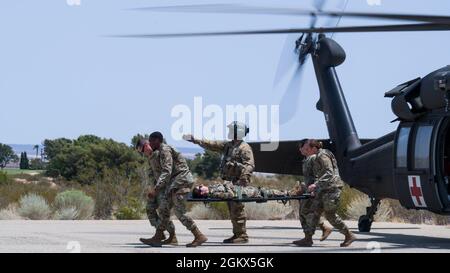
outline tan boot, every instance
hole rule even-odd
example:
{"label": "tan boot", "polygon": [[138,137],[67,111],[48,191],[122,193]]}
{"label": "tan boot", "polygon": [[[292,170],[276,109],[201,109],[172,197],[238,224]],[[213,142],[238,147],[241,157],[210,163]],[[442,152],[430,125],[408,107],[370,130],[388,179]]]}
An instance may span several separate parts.
{"label": "tan boot", "polygon": [[161,247],[162,245],[162,240],[165,239],[164,231],[159,229],[157,229],[154,236],[153,237],[148,239],[140,238],[140,241],[145,244],[148,245],[155,247]]}
{"label": "tan boot", "polygon": [[327,239],[332,232],[332,228],[327,226],[324,224],[320,226],[320,227],[322,231],[322,235],[320,239],[320,241],[323,241]]}
{"label": "tan boot", "polygon": [[313,244],[312,235],[310,234],[305,234],[305,237],[303,239],[295,241],[292,243],[300,247],[311,247]]}
{"label": "tan boot", "polygon": [[169,233],[169,235],[168,239],[162,241],[162,245],[178,245],[178,242],[175,232],[171,233]]}
{"label": "tan boot", "polygon": [[353,242],[357,239],[353,233],[349,230],[347,229],[344,233],[345,237],[344,241],[340,246],[342,247],[346,247],[350,246],[352,242]]}
{"label": "tan boot", "polygon": [[236,237],[238,236],[234,235],[231,237],[223,240],[223,243],[229,244],[227,243],[232,243],[234,239],[238,238]]}
{"label": "tan boot", "polygon": [[191,243],[187,244],[186,247],[196,247],[201,245],[207,241],[209,239],[203,234],[202,234],[200,230],[196,227],[191,231],[193,234],[195,238],[194,239]]}
{"label": "tan boot", "polygon": [[223,242],[225,243],[232,244],[243,244],[248,243],[248,235],[245,233],[241,234],[236,234],[229,238],[224,240]]}

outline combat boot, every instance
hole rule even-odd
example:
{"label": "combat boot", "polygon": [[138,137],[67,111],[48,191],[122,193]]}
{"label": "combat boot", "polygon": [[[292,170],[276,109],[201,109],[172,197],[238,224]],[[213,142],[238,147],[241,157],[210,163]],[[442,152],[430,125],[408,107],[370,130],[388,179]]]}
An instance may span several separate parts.
{"label": "combat boot", "polygon": [[237,236],[235,234],[231,237],[223,240],[223,243],[232,243],[235,238],[236,240]]}
{"label": "combat boot", "polygon": [[248,235],[246,233],[242,233],[244,234],[236,235],[236,234],[229,238],[224,240],[223,242],[225,243],[232,244],[241,244],[248,243]]}
{"label": "combat boot", "polygon": [[322,231],[322,235],[320,239],[320,241],[322,241],[326,240],[331,233],[332,232],[332,228],[327,226],[324,224],[323,223],[320,227]]}
{"label": "combat boot", "polygon": [[347,247],[351,245],[351,243],[355,241],[356,239],[355,235],[348,229],[346,229],[344,233],[345,237],[344,242],[339,245],[342,247]]}
{"label": "combat boot", "polygon": [[295,241],[292,243],[300,247],[312,247],[313,243],[312,236],[311,234],[305,234],[305,237],[303,239]]}
{"label": "combat boot", "polygon": [[202,234],[200,230],[196,227],[191,231],[195,237],[194,240],[190,243],[185,246],[188,247],[196,247],[201,245],[207,241],[209,239],[203,234]]}
{"label": "combat boot", "polygon": [[169,235],[168,239],[162,241],[162,245],[178,245],[178,242],[175,232],[171,233],[169,231]]}
{"label": "combat boot", "polygon": [[162,240],[166,239],[165,238],[164,231],[159,229],[157,229],[154,236],[152,238],[148,239],[141,238],[140,241],[145,244],[148,245],[155,247],[161,247],[162,245]]}

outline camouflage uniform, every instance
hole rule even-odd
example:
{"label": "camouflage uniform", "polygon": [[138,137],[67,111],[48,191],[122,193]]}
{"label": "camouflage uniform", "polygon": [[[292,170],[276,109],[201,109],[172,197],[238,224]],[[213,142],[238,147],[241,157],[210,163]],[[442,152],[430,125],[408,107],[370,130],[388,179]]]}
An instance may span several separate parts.
{"label": "camouflage uniform", "polygon": [[[165,198],[165,192],[163,188],[155,197],[147,199],[147,203],[146,208],[147,216],[150,222],[151,226],[157,228],[161,222],[160,218],[158,214],[158,210],[161,205],[161,201]],[[150,168],[149,171],[150,183],[149,188],[153,190],[156,185],[157,179],[161,173],[161,167],[159,159],[159,151],[154,151],[149,159]],[[167,231],[172,234],[175,232],[175,226],[171,220],[167,226]]]}
{"label": "camouflage uniform", "polygon": [[[220,170],[220,175],[223,180],[230,181],[235,185],[246,186],[250,183],[250,179],[255,166],[254,161],[253,153],[250,145],[243,141],[217,141],[197,140],[196,138],[193,142],[208,150],[219,152],[223,154]],[[244,203],[238,202],[229,202],[227,203],[233,228],[234,235],[240,237],[247,238],[246,227],[246,216]]]}
{"label": "camouflage uniform", "polygon": [[171,209],[174,208],[175,214],[179,220],[187,229],[191,231],[196,228],[196,224],[191,217],[187,216],[186,203],[188,193],[191,191],[194,182],[188,166],[182,155],[169,145],[162,143],[158,150],[159,152],[158,160],[161,167],[161,171],[155,187],[158,193],[164,195],[160,202],[160,206],[159,210],[161,219],[159,224],[158,229],[163,230],[167,229],[171,225],[170,216]]}
{"label": "camouflage uniform", "polygon": [[343,181],[340,178],[336,160],[333,154],[329,151],[325,149],[319,149],[316,157],[309,169],[311,169],[315,176],[315,180],[314,184],[316,185],[315,196],[311,201],[310,211],[305,218],[306,224],[304,228],[305,234],[313,235],[323,212],[326,219],[337,229],[344,234],[348,234],[349,230],[341,218],[337,215],[336,211],[338,206],[343,185]]}
{"label": "camouflage uniform", "polygon": [[[302,165],[304,181],[301,186],[303,192],[306,192],[308,187],[309,186],[314,183],[315,179],[315,175],[314,175],[312,166],[317,156],[316,155],[312,155],[305,158]],[[302,228],[305,229],[307,225],[306,216],[312,212],[313,199],[308,199],[306,200],[299,200],[299,216]],[[321,216],[319,219],[319,227],[323,228],[324,224],[324,218]]]}
{"label": "camouflage uniform", "polygon": [[282,191],[274,189],[261,188],[250,186],[242,187],[234,185],[229,181],[225,181],[224,183],[219,183],[208,186],[209,192],[208,197],[212,198],[216,198],[227,199],[238,198],[240,194],[242,198],[252,198],[275,197],[285,197],[290,195],[290,193],[286,191]]}

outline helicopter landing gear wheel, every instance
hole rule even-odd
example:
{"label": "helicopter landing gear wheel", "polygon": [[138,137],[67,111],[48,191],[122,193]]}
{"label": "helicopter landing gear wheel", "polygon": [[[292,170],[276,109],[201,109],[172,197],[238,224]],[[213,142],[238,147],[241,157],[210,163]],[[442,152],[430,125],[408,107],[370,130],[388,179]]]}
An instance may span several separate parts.
{"label": "helicopter landing gear wheel", "polygon": [[359,219],[358,224],[358,230],[361,232],[370,232],[371,228],[371,227],[373,220],[371,219],[366,215],[362,215]]}
{"label": "helicopter landing gear wheel", "polygon": [[366,208],[366,215],[362,215],[359,219],[358,224],[358,230],[361,232],[370,232],[372,224],[374,220],[374,216],[376,213],[378,206],[379,205],[381,200],[380,199],[370,198],[371,204],[371,206]]}

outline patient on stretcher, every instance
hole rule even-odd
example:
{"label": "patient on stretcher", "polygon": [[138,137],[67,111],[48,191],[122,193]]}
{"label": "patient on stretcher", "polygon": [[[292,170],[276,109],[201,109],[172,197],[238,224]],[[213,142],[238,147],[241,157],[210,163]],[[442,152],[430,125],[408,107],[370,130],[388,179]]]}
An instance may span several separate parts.
{"label": "patient on stretcher", "polygon": [[192,198],[217,198],[222,199],[245,198],[268,198],[279,197],[300,196],[304,192],[300,186],[297,186],[293,189],[289,191],[283,191],[275,189],[264,188],[251,186],[247,186],[245,187],[234,185],[229,181],[225,181],[222,183],[217,183],[212,185],[206,186],[202,184],[198,186],[194,187],[192,194]]}

